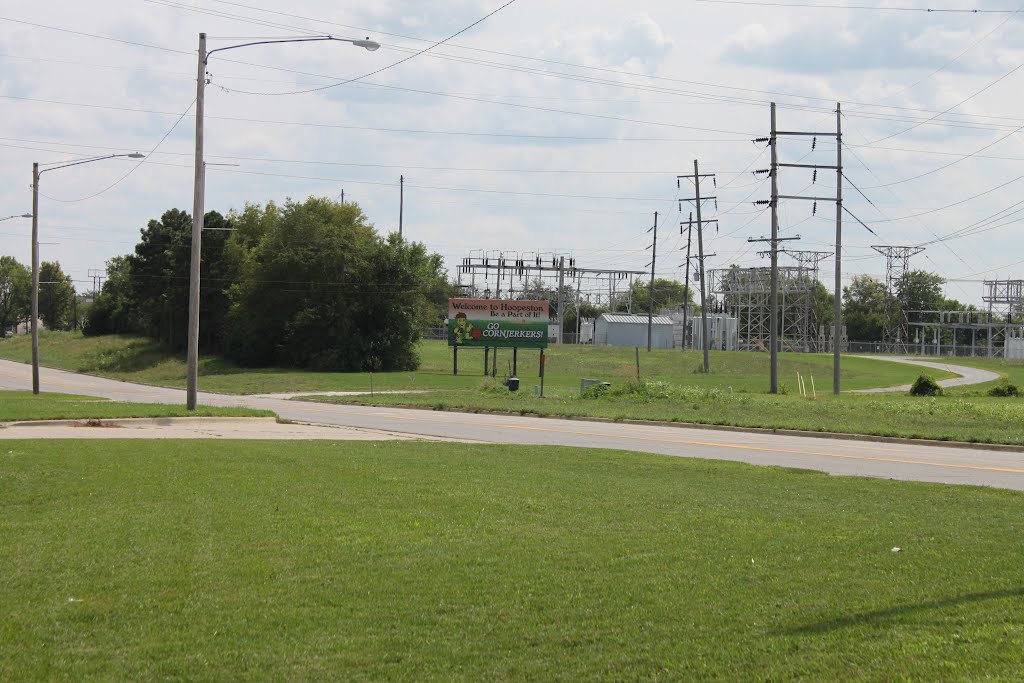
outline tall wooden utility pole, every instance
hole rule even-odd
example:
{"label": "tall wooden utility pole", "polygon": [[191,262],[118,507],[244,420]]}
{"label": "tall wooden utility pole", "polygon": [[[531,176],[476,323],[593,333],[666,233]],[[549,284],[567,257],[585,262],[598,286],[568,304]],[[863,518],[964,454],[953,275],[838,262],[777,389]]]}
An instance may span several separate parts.
{"label": "tall wooden utility pole", "polygon": [[694,160],[694,174],[677,176],[677,187],[681,186],[680,179],[691,179],[695,188],[695,197],[691,199],[680,199],[680,211],[684,202],[694,202],[695,206],[698,241],[698,258],[700,262],[699,276],[700,280],[701,313],[703,360],[703,370],[706,374],[710,371],[709,354],[709,333],[707,317],[706,283],[704,261],[706,257],[703,246],[703,224],[718,223],[717,219],[712,219],[705,221],[702,217],[702,202],[706,201],[717,200],[716,196],[701,197],[700,186],[702,178],[711,178],[716,185],[715,174],[700,174],[698,160]]}
{"label": "tall wooden utility pole", "polygon": [[841,299],[842,289],[841,266],[842,240],[842,214],[843,208],[842,189],[843,185],[842,152],[841,103],[837,103],[836,116],[837,172],[836,216],[835,261],[835,288],[834,295],[835,301],[833,343],[833,393],[837,396],[840,392],[841,328]]}
{"label": "tall wooden utility pole", "polygon": [[649,309],[647,331],[647,350],[649,353],[652,349],[652,331],[653,319],[655,275],[657,244],[658,211],[654,211],[654,227],[647,232],[653,231],[651,271],[651,276],[649,290]]}
{"label": "tall wooden utility pole", "polygon": [[[833,392],[837,395],[840,391],[842,277],[841,273],[842,229],[842,162],[841,105],[837,103],[836,115],[837,125],[836,132],[788,131],[778,131],[776,124],[776,105],[771,103],[771,136],[768,140],[772,149],[772,165],[770,170],[772,181],[772,233],[773,241],[771,321],[772,349],[772,393],[777,391],[777,275],[777,263],[774,256],[777,246],[777,207],[779,199],[794,200],[836,202],[835,297],[833,340]],[[812,137],[815,141],[819,137],[835,137],[837,144],[837,156],[836,165],[778,163],[777,153],[777,137]],[[834,197],[780,195],[778,191],[778,168],[810,169],[816,172],[820,169],[836,170],[837,175],[837,191]],[[763,200],[754,203],[764,205]]]}
{"label": "tall wooden utility pole", "polygon": [[683,330],[681,347],[685,352],[687,345],[687,323],[689,303],[689,290],[690,270],[691,248],[693,213],[690,211],[689,220],[687,226],[687,242],[685,267],[684,292]]}

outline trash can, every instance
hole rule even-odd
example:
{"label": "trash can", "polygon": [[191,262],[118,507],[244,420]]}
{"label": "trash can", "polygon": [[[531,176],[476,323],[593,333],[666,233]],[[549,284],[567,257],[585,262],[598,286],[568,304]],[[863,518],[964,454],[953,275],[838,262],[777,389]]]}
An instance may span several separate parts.
{"label": "trash can", "polygon": [[507,385],[510,392],[515,392],[519,390],[519,386],[520,382],[518,377],[510,377],[507,381]]}

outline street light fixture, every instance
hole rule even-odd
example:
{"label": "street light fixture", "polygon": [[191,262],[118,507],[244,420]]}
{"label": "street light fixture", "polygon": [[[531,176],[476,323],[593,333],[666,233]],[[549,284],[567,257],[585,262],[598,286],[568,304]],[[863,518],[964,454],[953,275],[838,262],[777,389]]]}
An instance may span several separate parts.
{"label": "street light fixture", "polygon": [[338,38],[329,35],[304,38],[257,41],[206,51],[206,33],[200,33],[198,49],[194,178],[193,225],[191,243],[189,297],[189,319],[187,343],[187,395],[186,406],[189,411],[197,409],[200,284],[200,276],[202,233],[204,226],[205,179],[204,146],[204,123],[206,68],[210,56],[217,52],[258,45],[272,44],[329,41],[346,42],[373,52],[380,48],[380,44],[367,38],[358,40]]}
{"label": "street light fixture", "polygon": [[1,218],[0,217],[0,221],[3,221],[15,218],[32,218],[32,214],[28,213],[18,215],[12,215]]}
{"label": "street light fixture", "polygon": [[135,159],[143,159],[146,155],[136,153],[114,154],[83,159],[75,162],[54,166],[40,170],[40,163],[33,163],[33,176],[32,187],[33,191],[32,206],[32,214],[23,214],[23,217],[32,217],[32,277],[31,300],[32,374],[33,394],[40,394],[38,344],[38,310],[39,276],[38,208],[39,200],[39,180],[41,175],[46,172],[97,161],[121,157]]}

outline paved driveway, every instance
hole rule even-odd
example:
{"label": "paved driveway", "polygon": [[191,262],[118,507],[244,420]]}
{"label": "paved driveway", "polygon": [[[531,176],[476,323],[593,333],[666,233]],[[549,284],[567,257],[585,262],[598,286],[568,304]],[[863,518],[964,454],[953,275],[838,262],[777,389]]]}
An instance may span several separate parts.
{"label": "paved driveway", "polygon": [[[943,387],[951,387],[978,384],[998,380],[1001,376],[997,373],[986,370],[936,361],[926,361],[915,358],[891,356],[859,356],[873,360],[893,362],[912,365],[959,374],[960,377],[939,380],[938,384]],[[849,393],[876,393],[909,392],[913,385],[907,384],[894,387],[878,388],[858,390]]]}

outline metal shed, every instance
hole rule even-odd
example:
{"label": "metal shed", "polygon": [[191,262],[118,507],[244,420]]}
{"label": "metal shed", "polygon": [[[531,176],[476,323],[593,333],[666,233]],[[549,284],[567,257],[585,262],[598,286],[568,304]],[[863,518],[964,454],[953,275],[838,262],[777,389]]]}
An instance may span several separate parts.
{"label": "metal shed", "polygon": [[[604,313],[595,321],[594,343],[615,346],[647,347],[647,335],[648,315]],[[667,316],[653,316],[651,338],[653,348],[674,348],[673,321]]]}

